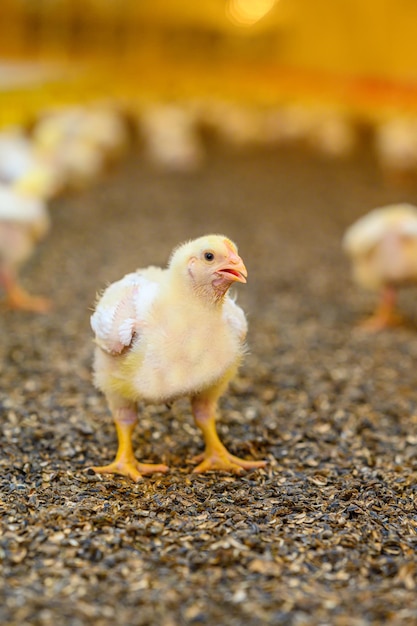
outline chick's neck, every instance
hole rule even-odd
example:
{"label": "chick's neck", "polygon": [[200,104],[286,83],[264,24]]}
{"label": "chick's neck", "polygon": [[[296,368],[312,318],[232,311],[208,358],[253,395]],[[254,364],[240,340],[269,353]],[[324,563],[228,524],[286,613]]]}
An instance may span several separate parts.
{"label": "chick's neck", "polygon": [[192,306],[192,303],[199,307],[210,308],[216,310],[221,310],[225,297],[230,286],[230,282],[214,276],[210,282],[200,282],[196,280],[190,268],[187,268],[186,273],[176,271],[177,268],[171,268],[171,276],[168,282],[168,292],[177,302],[180,298],[187,306]]}

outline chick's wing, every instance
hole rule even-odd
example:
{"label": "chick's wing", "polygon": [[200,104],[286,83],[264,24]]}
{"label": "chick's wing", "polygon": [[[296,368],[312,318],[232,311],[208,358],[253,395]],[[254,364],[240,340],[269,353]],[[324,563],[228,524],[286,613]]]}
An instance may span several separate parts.
{"label": "chick's wing", "polygon": [[159,288],[158,283],[136,272],[125,275],[121,280],[110,284],[99,299],[91,319],[91,326],[95,334],[95,341],[104,351],[115,355],[119,354],[131,345],[135,335],[140,333],[144,318]]}

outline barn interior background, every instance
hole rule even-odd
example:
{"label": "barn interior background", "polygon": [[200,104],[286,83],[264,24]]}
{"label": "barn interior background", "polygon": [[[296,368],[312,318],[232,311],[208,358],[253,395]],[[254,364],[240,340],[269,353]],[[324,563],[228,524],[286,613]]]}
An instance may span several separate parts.
{"label": "barn interior background", "polygon": [[[13,94],[2,94],[2,115],[4,122],[18,114],[6,109],[17,107],[23,116],[44,103],[96,98],[102,95],[138,99],[156,96],[178,98],[215,95],[268,105],[293,100],[328,102],[361,114],[387,114],[416,106],[415,70],[417,57],[415,38],[416,8],[411,0],[361,1],[295,0],[205,0],[201,2],[160,0],[136,2],[129,0],[4,0],[1,7],[0,54],[4,62],[1,73],[3,89],[12,88]],[[23,89],[25,81],[33,85],[29,102]]]}

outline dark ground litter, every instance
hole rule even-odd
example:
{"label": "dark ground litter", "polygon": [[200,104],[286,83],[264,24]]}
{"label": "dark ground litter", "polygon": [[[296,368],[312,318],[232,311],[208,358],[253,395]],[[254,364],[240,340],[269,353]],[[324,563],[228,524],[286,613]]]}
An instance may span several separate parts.
{"label": "dark ground litter", "polygon": [[[45,317],[19,313],[1,313],[1,455],[0,622],[9,625],[159,625],[319,625],[417,624],[417,514],[415,502],[417,458],[417,322],[415,289],[401,295],[401,307],[411,322],[405,328],[370,336],[354,330],[355,321],[370,311],[376,298],[353,287],[339,241],[346,226],[370,208],[398,200],[417,202],[417,187],[399,191],[384,184],[368,152],[346,162],[327,162],[295,150],[235,155],[211,152],[205,169],[188,176],[157,172],[135,156],[95,188],[57,201],[52,209],[53,231],[23,275],[26,287],[54,298],[55,312]],[[211,231],[223,232],[236,241],[249,270],[249,285],[239,288],[239,299],[250,319],[249,353],[238,377],[222,400],[219,432],[232,452],[269,460],[268,468],[237,477],[219,474],[193,475],[191,458],[202,449],[202,440],[191,419],[188,402],[145,408],[134,439],[139,458],[168,463],[172,472],[147,478],[137,485],[119,477],[97,477],[85,470],[91,464],[111,461],[116,445],[115,431],[103,399],[91,384],[92,339],[88,313],[96,290],[138,266],[165,263],[171,248],[179,242]]]}

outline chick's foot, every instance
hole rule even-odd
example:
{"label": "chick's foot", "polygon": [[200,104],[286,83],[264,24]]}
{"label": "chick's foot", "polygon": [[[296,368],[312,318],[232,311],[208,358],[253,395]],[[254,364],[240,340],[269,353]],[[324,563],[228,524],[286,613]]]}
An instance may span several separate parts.
{"label": "chick's foot", "polygon": [[401,315],[394,312],[382,314],[377,312],[365,320],[364,320],[359,324],[359,328],[366,331],[372,332],[376,332],[391,328],[395,328],[404,325],[404,319]]}
{"label": "chick's foot", "polygon": [[127,477],[138,483],[142,479],[143,475],[160,472],[160,473],[164,473],[169,470],[168,466],[161,464],[153,464],[141,463],[135,459],[127,461],[116,460],[113,462],[104,466],[95,466],[91,468],[95,473],[111,474],[115,474]]}
{"label": "chick's foot", "polygon": [[135,457],[132,445],[132,434],[137,422],[137,416],[133,407],[128,406],[116,409],[114,415],[116,428],[118,439],[118,450],[114,461],[108,465],[102,466],[97,466],[90,468],[97,473],[110,474],[115,474],[125,476],[136,482],[140,481],[143,475],[158,472],[167,472],[169,468],[163,464],[154,464],[140,463]]}
{"label": "chick's foot", "polygon": [[267,464],[263,461],[249,461],[233,455],[228,451],[219,438],[216,428],[216,395],[215,390],[211,395],[192,398],[192,405],[195,422],[202,432],[205,443],[205,448],[204,453],[195,459],[196,462],[202,461],[193,470],[194,473],[202,473],[212,470],[217,470],[240,474],[245,470],[263,467]]}
{"label": "chick's foot", "polygon": [[51,308],[51,302],[46,298],[31,295],[20,287],[17,286],[7,294],[5,303],[8,308],[17,310],[21,310],[38,313],[47,313]]}
{"label": "chick's foot", "polygon": [[193,470],[194,473],[204,473],[208,471],[215,470],[225,471],[236,474],[241,474],[246,470],[265,467],[266,463],[265,461],[250,461],[233,455],[225,449],[223,449],[210,452],[211,453],[205,452],[192,460],[196,462],[202,461]]}
{"label": "chick's foot", "polygon": [[397,291],[394,287],[388,285],[383,288],[380,297],[380,301],[374,313],[360,324],[360,328],[368,331],[375,332],[390,328],[398,327],[404,324],[404,318],[396,311]]}

